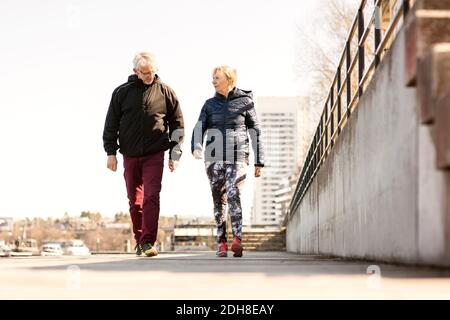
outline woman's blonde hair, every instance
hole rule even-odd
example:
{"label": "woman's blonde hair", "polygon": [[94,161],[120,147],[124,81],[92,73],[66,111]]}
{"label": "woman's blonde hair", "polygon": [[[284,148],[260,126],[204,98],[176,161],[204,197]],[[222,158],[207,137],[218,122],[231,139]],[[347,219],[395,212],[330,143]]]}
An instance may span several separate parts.
{"label": "woman's blonde hair", "polygon": [[230,86],[233,88],[236,86],[237,80],[237,73],[236,69],[234,69],[226,65],[222,65],[224,66],[219,66],[214,68],[213,73],[213,75],[219,72],[223,73],[227,79]]}

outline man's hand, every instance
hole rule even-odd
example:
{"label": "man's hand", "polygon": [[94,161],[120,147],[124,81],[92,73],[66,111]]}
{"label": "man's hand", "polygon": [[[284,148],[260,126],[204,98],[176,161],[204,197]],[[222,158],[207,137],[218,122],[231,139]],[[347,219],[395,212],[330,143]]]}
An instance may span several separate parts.
{"label": "man's hand", "polygon": [[115,155],[109,155],[107,159],[107,168],[113,171],[114,173],[117,169],[117,159]]}
{"label": "man's hand", "polygon": [[168,165],[171,172],[174,172],[178,166],[178,161],[170,160],[169,161]]}
{"label": "man's hand", "polygon": [[202,154],[202,150],[198,149],[195,149],[193,153],[194,158],[198,160],[202,159],[203,158]]}
{"label": "man's hand", "polygon": [[256,178],[261,176],[261,171],[262,167],[255,167],[255,173],[254,175]]}

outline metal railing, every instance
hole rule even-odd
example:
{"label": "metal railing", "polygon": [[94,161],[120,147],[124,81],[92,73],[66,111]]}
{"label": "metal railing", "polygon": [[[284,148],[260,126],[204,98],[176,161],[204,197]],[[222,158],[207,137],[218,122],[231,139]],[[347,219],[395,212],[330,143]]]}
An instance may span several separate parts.
{"label": "metal railing", "polygon": [[324,162],[337,140],[342,130],[346,125],[359,100],[373,76],[375,71],[393,42],[398,31],[415,0],[362,0],[346,41],[345,46],[340,58],[335,76],[328,94],[322,114],[304,163],[298,183],[291,202],[289,217],[296,210],[321,166]]}

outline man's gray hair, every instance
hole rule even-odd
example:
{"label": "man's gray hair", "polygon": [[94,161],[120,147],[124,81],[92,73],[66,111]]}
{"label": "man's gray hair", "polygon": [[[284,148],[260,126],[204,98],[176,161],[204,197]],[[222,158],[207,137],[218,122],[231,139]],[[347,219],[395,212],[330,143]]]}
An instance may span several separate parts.
{"label": "man's gray hair", "polygon": [[133,60],[134,69],[138,69],[146,65],[150,65],[151,66],[155,69],[157,68],[157,64],[154,55],[148,52],[141,52],[137,54],[136,54]]}

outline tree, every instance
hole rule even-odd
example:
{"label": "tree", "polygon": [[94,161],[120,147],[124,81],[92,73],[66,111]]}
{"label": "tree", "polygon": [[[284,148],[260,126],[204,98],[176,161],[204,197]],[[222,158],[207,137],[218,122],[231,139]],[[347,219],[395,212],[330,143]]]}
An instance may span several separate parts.
{"label": "tree", "polygon": [[114,218],[114,222],[119,223],[131,222],[130,221],[130,217],[129,213],[119,212],[115,214]]}
{"label": "tree", "polygon": [[87,218],[92,221],[98,223],[102,220],[102,218],[101,214],[97,212],[98,213],[93,213],[89,211],[82,211],[80,215],[81,218]]}
{"label": "tree", "polygon": [[123,230],[122,232],[112,229],[105,229],[100,227],[96,229],[88,232],[84,236],[84,242],[91,250],[96,251],[97,249],[101,251],[124,251],[125,241],[132,240],[131,230]]}
{"label": "tree", "polygon": [[[304,79],[313,79],[308,94],[315,111],[315,116],[312,118],[318,119],[321,113],[332,82],[336,73],[338,63],[359,5],[361,0],[319,0],[321,6],[324,10],[316,16],[315,22],[307,29],[297,29],[298,41],[298,47],[296,71],[298,77]],[[355,46],[357,40],[355,36],[352,45]],[[318,34],[316,30],[322,31]]]}

